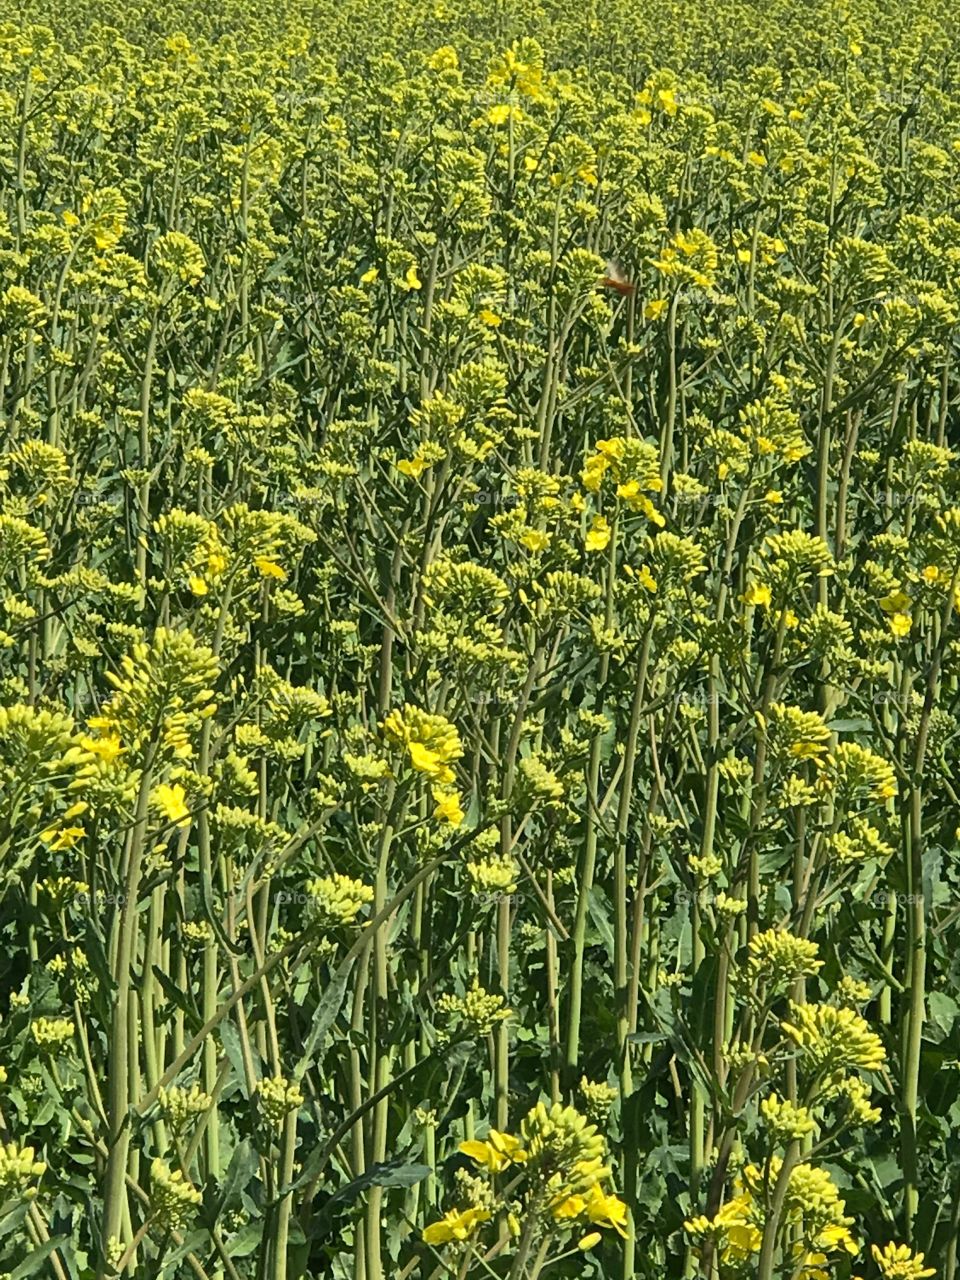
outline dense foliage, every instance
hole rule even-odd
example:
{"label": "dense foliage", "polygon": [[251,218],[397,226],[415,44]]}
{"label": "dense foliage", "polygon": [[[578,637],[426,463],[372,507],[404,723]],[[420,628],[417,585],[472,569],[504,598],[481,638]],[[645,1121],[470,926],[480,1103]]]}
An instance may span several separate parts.
{"label": "dense foliage", "polygon": [[960,1229],[960,844],[960,526],[958,324],[960,313],[960,86],[956,24],[946,3],[638,5],[478,3],[76,3],[0,5],[0,848],[0,1270],[14,1280],[175,1280],[654,1278],[955,1280]]}

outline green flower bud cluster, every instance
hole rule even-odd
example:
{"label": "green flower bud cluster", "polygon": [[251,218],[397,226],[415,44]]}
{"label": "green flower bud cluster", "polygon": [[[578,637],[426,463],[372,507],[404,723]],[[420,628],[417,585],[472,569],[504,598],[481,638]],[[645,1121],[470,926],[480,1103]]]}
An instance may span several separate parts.
{"label": "green flower bud cluster", "polygon": [[447,1016],[454,1024],[459,1024],[473,1036],[480,1038],[485,1037],[497,1023],[511,1015],[502,995],[486,992],[475,979],[472,986],[462,996],[442,995],[437,1002],[438,1011]]}
{"label": "green flower bud cluster", "polygon": [[324,925],[346,925],[352,923],[365,905],[373,901],[374,890],[359,880],[335,873],[331,876],[317,878],[307,882],[305,889],[310,898],[310,908],[315,917]]}
{"label": "green flower bud cluster", "polygon": [[30,1028],[31,1037],[40,1050],[46,1052],[54,1052],[61,1048],[72,1040],[74,1033],[74,1023],[72,1019],[66,1018],[60,1018],[50,1019],[43,1017],[31,1021]]}
{"label": "green flower bud cluster", "polygon": [[280,1075],[261,1079],[257,1085],[257,1093],[262,1111],[268,1123],[275,1127],[280,1127],[288,1115],[298,1109],[304,1103],[304,1096],[297,1086]]}
{"label": "green flower bud cluster", "polygon": [[153,1224],[165,1231],[179,1231],[188,1226],[202,1200],[202,1194],[186,1178],[181,1170],[171,1171],[167,1163],[158,1157],[151,1165],[150,1216]]}
{"label": "green flower bud cluster", "polygon": [[599,1126],[606,1123],[611,1107],[619,1095],[618,1090],[613,1086],[603,1081],[595,1082],[584,1076],[580,1080],[579,1090],[587,1117],[594,1124]]}
{"label": "green flower bud cluster", "polygon": [[158,1093],[158,1104],[164,1117],[175,1131],[182,1131],[191,1119],[209,1109],[213,1101],[212,1097],[206,1093],[195,1083],[188,1089],[178,1086],[168,1089],[161,1087]]}
{"label": "green flower bud cluster", "polygon": [[7,1198],[18,1197],[28,1200],[35,1198],[38,1189],[36,1184],[42,1176],[47,1167],[45,1162],[35,1160],[35,1150],[32,1146],[20,1147],[13,1141],[0,1147],[0,1193]]}

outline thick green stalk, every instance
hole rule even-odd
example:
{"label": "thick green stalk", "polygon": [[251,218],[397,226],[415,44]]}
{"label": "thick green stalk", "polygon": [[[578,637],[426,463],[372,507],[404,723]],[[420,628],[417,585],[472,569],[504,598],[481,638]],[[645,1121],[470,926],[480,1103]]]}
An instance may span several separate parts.
{"label": "thick green stalk", "polygon": [[[602,743],[599,735],[592,739],[586,770],[587,809],[583,858],[580,868],[578,893],[573,934],[574,951],[569,978],[569,999],[564,1084],[568,1090],[575,1084],[579,1062],[583,988],[583,974],[589,904],[595,877],[599,830],[599,816],[594,809],[599,802],[599,787]],[[604,625],[608,630],[613,622],[616,567],[616,539],[611,536],[606,571]],[[610,652],[604,651],[599,662],[594,711],[601,712],[609,674]]]}
{"label": "thick green stalk", "polygon": [[[274,1225],[272,1280],[286,1280],[287,1275],[288,1247],[290,1223],[293,1202],[291,1193],[286,1193],[276,1206]],[[297,1137],[297,1113],[296,1109],[285,1116],[278,1173],[278,1183],[280,1187],[289,1186],[293,1179]]]}
{"label": "thick green stalk", "polygon": [[[371,1008],[369,1051],[371,1056],[370,1093],[374,1094],[385,1088],[390,1076],[389,1055],[385,1048],[388,1005],[387,937],[389,925],[385,924],[374,932],[372,964],[373,974],[373,1000]],[[383,1187],[373,1186],[368,1193],[365,1226],[365,1248],[367,1280],[382,1280],[381,1244]],[[375,915],[382,911],[388,899],[388,866],[394,835],[393,817],[394,799],[392,791],[388,798],[390,813],[381,836],[375,885],[373,910]],[[376,1105],[372,1114],[371,1162],[375,1164],[384,1161],[386,1155],[389,1096],[384,1096]]]}
{"label": "thick green stalk", "polygon": [[792,1172],[799,1159],[799,1144],[793,1140],[786,1150],[767,1209],[757,1269],[757,1280],[773,1280],[778,1237],[783,1208]]}
{"label": "thick green stalk", "polygon": [[[559,988],[559,963],[556,934],[551,926],[546,929],[546,947],[545,970],[547,993],[547,1027],[550,1046],[550,1087],[551,1101],[556,1104],[561,1099],[560,1077],[560,1067],[561,1057],[558,992]],[[555,911],[555,902],[553,886],[553,872],[548,867],[546,875],[546,895],[549,911]]]}
{"label": "thick green stalk", "polygon": [[17,244],[21,247],[26,236],[27,225],[26,220],[26,178],[27,128],[30,115],[32,92],[34,82],[32,66],[28,63],[25,69],[23,88],[20,105],[17,144],[16,173],[16,200]]}
{"label": "thick green stalk", "polygon": [[152,382],[159,327],[159,315],[155,314],[150,328],[144,360],[140,394],[139,449],[138,466],[142,474],[137,489],[136,530],[136,577],[141,588],[145,588],[147,580],[147,559],[150,527],[151,407]]}
{"label": "thick green stalk", "polygon": [[914,753],[908,808],[903,820],[904,864],[907,897],[906,1018],[903,1037],[901,1154],[904,1178],[904,1232],[907,1243],[914,1244],[914,1228],[920,1193],[917,1162],[917,1117],[921,1050],[925,1017],[926,964],[927,954],[926,915],[923,881],[923,776],[932,715],[939,686],[940,672],[960,569],[953,573],[940,619],[939,638],[930,663]]}
{"label": "thick green stalk", "polygon": [[98,1280],[106,1280],[106,1258],[111,1241],[119,1240],[127,1202],[125,1181],[130,1140],[129,1110],[130,1106],[129,1053],[129,1004],[132,990],[131,975],[139,917],[138,902],[154,749],[150,747],[144,762],[133,825],[129,837],[126,877],[117,938],[116,962],[113,973],[115,989],[109,1048],[108,1121],[108,1159],[103,1188],[104,1207]]}
{"label": "thick green stalk", "polygon": [[621,1095],[626,1098],[632,1091],[631,1068],[627,1038],[632,1020],[628,967],[628,899],[627,850],[643,704],[645,696],[652,635],[652,623],[645,630],[637,667],[629,722],[625,741],[617,820],[617,838],[614,850],[614,903],[615,923],[614,980],[617,1002],[617,1057],[621,1078]]}

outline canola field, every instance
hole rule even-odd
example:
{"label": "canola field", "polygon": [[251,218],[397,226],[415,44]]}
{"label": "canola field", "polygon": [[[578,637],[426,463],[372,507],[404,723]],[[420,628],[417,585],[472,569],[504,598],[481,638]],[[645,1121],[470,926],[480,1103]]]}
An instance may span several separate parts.
{"label": "canola field", "polygon": [[960,1186],[960,29],[946,0],[704,0],[703,5],[500,0],[226,0],[206,7],[177,0],[0,0],[0,1276],[14,1280],[957,1280]]}

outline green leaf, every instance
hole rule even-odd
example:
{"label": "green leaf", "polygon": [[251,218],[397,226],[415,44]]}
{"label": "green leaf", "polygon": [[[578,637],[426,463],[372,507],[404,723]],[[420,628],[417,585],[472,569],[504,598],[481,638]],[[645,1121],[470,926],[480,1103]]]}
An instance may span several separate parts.
{"label": "green leaf", "polygon": [[193,997],[187,994],[162,970],[157,966],[153,966],[153,973],[168,999],[187,1016],[193,1032],[202,1026],[202,1020]]}
{"label": "green leaf", "polygon": [[589,914],[592,922],[603,943],[612,955],[614,948],[614,938],[607,907],[607,900],[600,890],[595,885],[589,896]]}
{"label": "green leaf", "polygon": [[[245,1098],[249,1099],[250,1095],[248,1091],[246,1075],[244,1068],[242,1048],[238,1029],[229,1018],[225,1018],[221,1023],[219,1030],[221,1043],[225,1053],[232,1067],[242,1093]],[[258,1075],[262,1074],[262,1062],[258,1051],[255,1045],[250,1045],[255,1069]]]}
{"label": "green leaf", "polygon": [[239,1203],[241,1191],[251,1183],[256,1174],[258,1166],[258,1154],[249,1139],[244,1139],[234,1150],[226,1173],[220,1188],[218,1216],[228,1209]]}
{"label": "green leaf", "polygon": [[302,1229],[298,1220],[294,1218],[290,1223],[288,1239],[288,1275],[294,1280],[298,1280],[305,1275],[305,1271],[310,1253],[310,1243]]}
{"label": "green leaf", "polygon": [[16,1204],[6,1212],[8,1202],[0,1208],[0,1239],[5,1238],[21,1226],[27,1215],[29,1207],[28,1202],[21,1202]]}
{"label": "green leaf", "polygon": [[61,1235],[52,1238],[42,1245],[32,1251],[25,1260],[16,1267],[9,1275],[8,1280],[24,1280],[28,1277],[35,1275],[52,1253],[63,1245],[69,1243],[70,1239],[69,1235]]}
{"label": "green leaf", "polygon": [[337,970],[318,1003],[314,1015],[311,1030],[304,1044],[302,1054],[293,1073],[293,1080],[300,1080],[316,1059],[318,1048],[335,1021],[343,1004],[347,985],[355,960],[354,956],[348,954]]}
{"label": "green leaf", "polygon": [[163,1272],[174,1275],[176,1267],[188,1254],[206,1249],[209,1235],[206,1230],[194,1230],[174,1249],[169,1253],[164,1255]]}
{"label": "green leaf", "polygon": [[374,1165],[362,1175],[327,1199],[314,1217],[312,1236],[322,1234],[335,1215],[333,1210],[351,1203],[370,1187],[409,1187],[425,1179],[431,1172],[430,1167],[422,1163],[404,1164],[401,1157],[391,1161]]}
{"label": "green leaf", "polygon": [[949,1036],[959,1012],[957,1003],[953,998],[943,992],[933,991],[928,994],[929,1019],[941,1031],[944,1037]]}
{"label": "green leaf", "polygon": [[262,1221],[247,1223],[237,1235],[226,1243],[226,1250],[232,1261],[252,1254],[264,1236],[264,1225]]}

